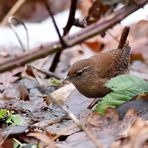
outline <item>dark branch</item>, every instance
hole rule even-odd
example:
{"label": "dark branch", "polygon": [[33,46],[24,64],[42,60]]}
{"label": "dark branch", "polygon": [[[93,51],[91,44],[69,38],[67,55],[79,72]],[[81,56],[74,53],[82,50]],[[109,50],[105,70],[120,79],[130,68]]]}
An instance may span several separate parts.
{"label": "dark branch", "polygon": [[86,27],[86,20],[85,19],[81,20],[77,18],[75,18],[74,26],[75,24],[75,26],[83,28]]}
{"label": "dark branch", "polygon": [[[140,7],[134,4],[132,5],[133,4],[126,6],[119,10],[115,13],[113,18],[101,21],[102,22],[98,22],[89,26],[69,37],[65,38],[66,42],[70,43],[69,44],[68,47],[70,47],[78,44],[83,42],[85,40],[101,33],[105,31],[113,26],[118,23],[127,16],[138,9]],[[10,58],[0,63],[0,72],[4,72],[5,71],[10,70],[19,66],[21,66],[25,65],[25,64],[41,58],[43,58],[50,54],[64,50],[63,49],[63,48],[59,42],[55,42],[51,43],[45,44],[41,46],[30,51],[26,52],[19,56],[14,58]],[[141,0],[140,3],[141,6],[144,6],[148,1],[148,0]]]}
{"label": "dark branch", "polygon": [[[64,28],[63,36],[67,35],[69,32],[71,28],[74,24],[75,22],[75,11],[76,13],[77,0],[71,0],[71,4],[68,20],[66,26]],[[60,57],[62,53],[62,51],[58,52],[57,52],[54,57],[53,61],[49,70],[49,71],[54,72],[60,60]]]}
{"label": "dark branch", "polygon": [[54,72],[60,60],[60,59],[62,52],[63,51],[60,51],[56,53],[54,57],[51,65],[49,71]]}
{"label": "dark branch", "polygon": [[72,26],[74,25],[75,21],[75,16],[77,4],[77,0],[71,0],[71,5],[68,19],[66,26],[64,27],[64,31],[63,36],[67,35],[69,32]]}
{"label": "dark branch", "polygon": [[61,35],[55,20],[54,17],[53,13],[52,12],[48,3],[48,0],[44,0],[44,3],[47,10],[49,14],[50,15],[52,20],[57,33],[60,41],[62,45],[64,48],[68,46],[67,45],[63,39]]}

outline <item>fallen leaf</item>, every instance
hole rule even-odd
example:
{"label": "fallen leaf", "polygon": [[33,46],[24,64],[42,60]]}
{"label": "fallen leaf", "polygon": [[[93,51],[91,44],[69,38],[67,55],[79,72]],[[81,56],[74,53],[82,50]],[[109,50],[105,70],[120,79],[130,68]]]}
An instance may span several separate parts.
{"label": "fallen leaf", "polygon": [[146,20],[142,20],[137,23],[131,26],[131,31],[130,31],[132,35],[134,38],[135,39],[139,38],[144,37],[148,38],[148,21]]}
{"label": "fallen leaf", "polygon": [[31,77],[35,78],[35,76],[33,72],[31,67],[30,66],[26,66],[25,69],[24,73],[23,74],[23,75],[27,75]]}
{"label": "fallen leaf", "polygon": [[140,119],[138,119],[138,121],[137,119],[125,133],[124,131],[124,135],[117,140],[114,144],[112,144],[111,148],[126,148],[124,147],[129,148],[144,148],[148,146],[147,139],[148,141],[148,123]]}
{"label": "fallen leaf", "polygon": [[117,111],[115,109],[111,108],[107,108],[105,112],[105,113],[104,117],[100,116],[99,113],[94,112],[89,114],[86,120],[86,125],[89,129],[94,127],[97,128],[95,127],[102,129],[107,126],[109,125],[113,125],[114,123],[118,123],[119,121],[119,115]]}
{"label": "fallen leaf", "polygon": [[10,84],[14,82],[20,78],[16,76],[13,76],[11,72],[6,72],[1,74],[0,75],[0,83],[4,85],[6,87],[10,86]]}
{"label": "fallen leaf", "polygon": [[25,86],[18,84],[12,84],[14,85],[10,86],[4,90],[3,94],[3,98],[10,99],[25,100],[23,101],[28,100],[29,100],[29,93]]}
{"label": "fallen leaf", "polygon": [[[111,144],[115,142],[118,136],[119,135],[128,129],[133,123],[137,119],[137,115],[136,115],[130,111],[130,113],[127,113],[131,115],[130,118],[126,118],[122,120],[119,119],[119,116],[116,110],[111,108],[107,110],[104,117],[101,116],[97,113],[90,113],[87,118],[86,121],[85,125],[88,129],[103,145],[103,147],[110,147]],[[67,138],[66,141],[62,141],[62,143],[61,144],[65,146],[63,147],[89,147],[94,148],[96,147],[92,142],[86,135],[85,132],[76,132],[78,133],[74,133]],[[57,143],[60,144],[60,141]]]}
{"label": "fallen leaf", "polygon": [[39,140],[44,143],[45,146],[49,146],[53,148],[56,148],[56,144],[55,146],[54,141],[51,140],[52,136],[53,135],[48,133],[50,132],[45,133],[47,132],[41,132],[37,131],[35,132],[30,133],[28,134],[29,138],[30,136],[35,138]]}
{"label": "fallen leaf", "polygon": [[109,6],[102,4],[100,0],[95,0],[92,5],[90,9],[89,8],[88,16],[86,18],[87,25],[89,25],[98,21],[101,17],[102,16],[108,11],[109,7]]}
{"label": "fallen leaf", "polygon": [[142,54],[140,53],[133,53],[132,52],[130,61],[131,63],[135,61],[139,61],[144,62],[145,60]]}
{"label": "fallen leaf", "polygon": [[24,68],[22,67],[18,67],[20,68],[17,68],[13,70],[10,72],[5,72],[0,74],[0,83],[4,85],[6,87],[10,86],[11,84],[15,82],[20,78],[20,74],[23,72]]}
{"label": "fallen leaf", "polygon": [[93,41],[91,42],[84,42],[83,44],[90,48],[91,50],[95,52],[99,52],[103,50],[102,46],[103,48],[103,44],[101,42],[97,41]]}

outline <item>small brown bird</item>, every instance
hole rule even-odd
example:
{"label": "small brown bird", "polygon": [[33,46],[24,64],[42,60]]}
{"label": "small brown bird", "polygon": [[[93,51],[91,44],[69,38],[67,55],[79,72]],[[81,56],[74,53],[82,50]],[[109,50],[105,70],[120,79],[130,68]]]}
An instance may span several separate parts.
{"label": "small brown bird", "polygon": [[130,27],[125,27],[122,33],[118,48],[107,52],[103,52],[91,57],[87,59],[81,60],[73,64],[70,68],[67,77],[66,81],[67,80],[73,83],[74,85],[80,93],[89,98],[93,98],[102,97],[104,96],[111,91],[111,90],[106,87],[105,84],[109,79],[118,75],[127,73],[128,71],[130,55],[130,48],[126,42],[127,37],[129,32]]}

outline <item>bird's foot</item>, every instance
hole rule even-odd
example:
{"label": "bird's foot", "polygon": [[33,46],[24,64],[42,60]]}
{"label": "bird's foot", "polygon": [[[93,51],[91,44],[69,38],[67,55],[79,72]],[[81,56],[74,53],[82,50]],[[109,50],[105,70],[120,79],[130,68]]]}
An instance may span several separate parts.
{"label": "bird's foot", "polygon": [[88,105],[87,109],[92,109],[98,102],[102,100],[102,98],[97,98],[93,99],[93,101]]}

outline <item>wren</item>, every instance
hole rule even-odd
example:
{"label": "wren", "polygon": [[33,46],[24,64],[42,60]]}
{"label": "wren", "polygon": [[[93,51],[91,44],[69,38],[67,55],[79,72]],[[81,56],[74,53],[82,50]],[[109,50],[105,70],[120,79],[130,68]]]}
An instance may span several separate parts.
{"label": "wren", "polygon": [[111,90],[105,86],[106,82],[112,78],[119,75],[123,74],[128,73],[129,62],[130,56],[130,47],[126,42],[127,37],[129,32],[130,27],[125,27],[122,33],[119,43],[118,48],[110,51],[104,52],[99,53],[87,59],[81,60],[73,64],[70,68],[67,77],[66,81],[67,80],[73,83],[74,85],[80,93],[89,98],[93,98],[102,97],[106,95],[107,93],[111,92]]}

